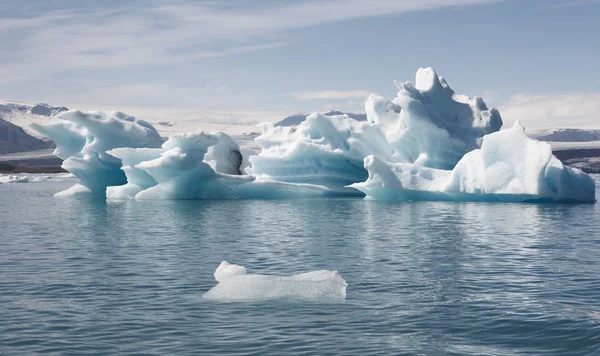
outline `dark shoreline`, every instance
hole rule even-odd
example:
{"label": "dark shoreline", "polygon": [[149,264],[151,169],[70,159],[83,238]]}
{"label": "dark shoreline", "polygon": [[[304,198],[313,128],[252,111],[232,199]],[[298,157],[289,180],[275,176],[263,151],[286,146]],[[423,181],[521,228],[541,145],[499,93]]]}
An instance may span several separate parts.
{"label": "dark shoreline", "polygon": [[0,162],[0,173],[8,174],[29,173],[68,173],[60,166],[26,166],[22,165],[14,166],[10,164],[4,162]]}
{"label": "dark shoreline", "polygon": [[589,149],[585,148],[575,149],[554,150],[553,154],[566,165],[572,167],[580,169],[587,173],[600,173],[600,149],[593,148]]}

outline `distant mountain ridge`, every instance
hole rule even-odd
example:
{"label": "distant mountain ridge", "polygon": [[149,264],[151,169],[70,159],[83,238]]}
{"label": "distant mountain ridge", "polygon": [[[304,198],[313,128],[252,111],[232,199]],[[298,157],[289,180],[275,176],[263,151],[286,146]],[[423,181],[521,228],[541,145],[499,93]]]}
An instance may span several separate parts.
{"label": "distant mountain ridge", "polygon": [[0,154],[5,154],[18,152],[33,151],[54,147],[54,143],[50,141],[44,141],[28,134],[20,127],[0,118]]}
{"label": "distant mountain ridge", "polygon": [[50,141],[46,141],[28,134],[22,127],[17,125],[11,121],[25,117],[49,118],[69,109],[62,106],[55,107],[44,103],[40,103],[33,105],[28,105],[19,103],[5,102],[0,105],[0,154],[5,154],[40,150],[54,147],[54,143]]}
{"label": "distant mountain ridge", "polygon": [[31,106],[22,104],[14,103],[8,103],[0,104],[0,118],[13,114],[17,112],[26,113],[48,117],[53,116],[70,109],[62,106],[57,107],[51,106],[45,103],[39,103],[35,105]]}
{"label": "distant mountain ridge", "polygon": [[[275,123],[275,126],[296,126],[305,121],[310,114],[300,114],[302,113],[286,117],[282,120]],[[335,110],[322,114],[328,116],[343,115],[345,114],[354,119],[358,121],[367,121],[366,114],[347,113]]]}
{"label": "distant mountain ridge", "polygon": [[561,128],[557,129],[541,129],[527,130],[526,134],[537,139],[542,141],[561,142],[583,142],[600,141],[600,130],[596,129],[578,129]]}

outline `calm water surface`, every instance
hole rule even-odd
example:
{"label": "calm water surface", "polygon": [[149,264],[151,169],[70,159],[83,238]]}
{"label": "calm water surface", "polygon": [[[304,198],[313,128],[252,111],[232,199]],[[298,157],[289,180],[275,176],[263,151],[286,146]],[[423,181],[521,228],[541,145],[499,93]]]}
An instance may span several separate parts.
{"label": "calm water surface", "polygon": [[[156,355],[179,354],[259,355],[318,354],[368,355],[600,355],[600,204],[572,205],[408,202],[388,203],[354,200],[192,201],[113,202],[52,198],[52,194],[73,185],[72,181],[0,185],[0,355],[40,354],[73,355],[133,354]],[[293,274],[318,269],[337,269],[348,283],[346,302],[333,304],[305,301],[275,301],[240,303],[207,302],[200,296],[215,285],[212,273],[222,259],[246,266],[252,273]]]}

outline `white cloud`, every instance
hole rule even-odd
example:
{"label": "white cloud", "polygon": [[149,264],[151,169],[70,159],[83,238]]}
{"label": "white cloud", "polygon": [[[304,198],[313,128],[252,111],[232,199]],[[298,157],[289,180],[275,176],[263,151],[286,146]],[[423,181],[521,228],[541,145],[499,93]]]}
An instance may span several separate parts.
{"label": "white cloud", "polygon": [[299,100],[318,100],[337,99],[341,99],[362,98],[367,99],[372,93],[372,92],[361,90],[344,91],[338,90],[326,90],[324,91],[304,92],[294,93],[293,95]]}
{"label": "white cloud", "polygon": [[153,1],[120,6],[108,9],[100,7],[102,2],[96,3],[95,7],[65,9],[47,12],[29,18],[13,18],[0,15],[0,33],[18,34],[18,36],[4,36],[15,40],[3,44],[4,60],[0,61],[3,79],[21,80],[28,75],[59,73],[63,71],[77,69],[94,69],[163,64],[170,65],[202,59],[234,55],[281,46],[285,44],[279,37],[282,31],[297,28],[309,27],[337,21],[453,6],[463,6],[492,3],[500,0],[334,0],[315,1],[305,0],[297,3],[279,2],[273,7],[249,6],[245,3],[219,2],[200,3],[193,1],[163,2]]}
{"label": "white cloud", "polygon": [[[190,0],[162,1],[143,1],[106,5],[102,2],[87,3],[86,7],[58,9],[44,12],[33,5],[27,12],[27,17],[19,17],[11,11],[0,11],[0,95],[14,95],[14,83],[26,86],[33,83],[38,92],[43,88],[53,88],[41,100],[84,109],[119,109],[132,114],[158,120],[163,117],[168,121],[182,121],[193,126],[199,122],[251,123],[281,119],[291,112],[255,111],[236,97],[240,111],[207,109],[168,109],[174,107],[201,106],[205,104],[221,105],[211,101],[222,88],[218,78],[205,89],[203,83],[193,87],[179,87],[175,81],[170,86],[152,76],[153,71],[189,64],[198,69],[198,61],[233,56],[285,46],[285,35],[289,30],[360,18],[382,16],[446,7],[490,4],[501,0],[304,0],[292,2],[269,2],[269,7],[248,2],[217,1],[199,2]],[[327,105],[340,110],[362,108],[364,101],[371,93],[363,90],[341,91],[327,91],[295,93],[298,100],[330,100]],[[142,78],[125,75],[117,78],[107,76],[97,83],[98,73],[126,72],[129,67],[149,74]],[[220,93],[218,101],[223,102],[227,93]],[[92,70],[96,79],[86,76]]]}
{"label": "white cloud", "polygon": [[535,94],[522,93],[510,97],[499,109],[504,122],[504,127],[509,127],[517,120],[521,121],[522,125],[527,128],[600,128],[600,93],[570,93],[541,95]]}

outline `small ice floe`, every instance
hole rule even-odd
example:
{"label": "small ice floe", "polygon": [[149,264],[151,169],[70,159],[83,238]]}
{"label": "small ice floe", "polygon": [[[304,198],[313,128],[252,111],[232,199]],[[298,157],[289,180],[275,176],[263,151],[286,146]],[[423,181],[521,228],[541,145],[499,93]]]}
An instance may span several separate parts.
{"label": "small ice floe", "polygon": [[223,261],[215,271],[214,276],[218,284],[203,295],[205,299],[221,301],[256,301],[278,299],[293,299],[323,301],[329,302],[334,301],[341,301],[345,300],[347,283],[336,271],[322,270],[288,276],[283,276],[248,274],[245,267]]}
{"label": "small ice floe", "polygon": [[70,173],[61,173],[56,175],[57,178],[76,178],[76,176],[74,174]]}
{"label": "small ice floe", "polygon": [[42,175],[34,175],[33,177],[32,175],[31,181],[36,182],[40,182],[49,181],[53,180],[52,176]]}
{"label": "small ice floe", "polygon": [[4,176],[0,176],[0,183],[29,183],[30,181],[28,176],[12,175],[6,175]]}
{"label": "small ice floe", "polygon": [[31,174],[15,174],[13,175],[0,175],[0,183],[29,183],[38,182],[53,181],[53,177],[49,175]]}

